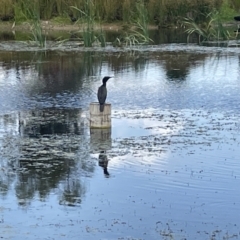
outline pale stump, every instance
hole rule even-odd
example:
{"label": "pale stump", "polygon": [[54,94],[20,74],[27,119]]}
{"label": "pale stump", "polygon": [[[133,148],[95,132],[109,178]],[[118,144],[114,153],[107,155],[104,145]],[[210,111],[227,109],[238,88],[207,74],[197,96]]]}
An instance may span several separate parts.
{"label": "pale stump", "polygon": [[99,111],[100,106],[98,102],[92,102],[94,103],[90,103],[90,128],[111,128],[111,104],[107,103],[105,103],[104,107],[104,111],[102,112]]}

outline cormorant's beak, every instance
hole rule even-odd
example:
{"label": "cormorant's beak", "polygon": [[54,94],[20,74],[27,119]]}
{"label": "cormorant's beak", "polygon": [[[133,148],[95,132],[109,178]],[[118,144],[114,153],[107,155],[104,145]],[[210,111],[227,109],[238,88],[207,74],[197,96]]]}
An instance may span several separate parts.
{"label": "cormorant's beak", "polygon": [[113,77],[109,77],[107,80],[107,82],[110,78],[114,78]]}

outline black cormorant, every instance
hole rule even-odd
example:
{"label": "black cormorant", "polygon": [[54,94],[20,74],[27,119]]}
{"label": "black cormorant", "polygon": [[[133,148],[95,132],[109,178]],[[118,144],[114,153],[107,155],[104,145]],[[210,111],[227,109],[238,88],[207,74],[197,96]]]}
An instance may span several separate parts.
{"label": "black cormorant", "polygon": [[107,96],[107,90],[106,85],[107,81],[112,77],[107,76],[103,78],[102,81],[102,85],[99,87],[97,95],[98,96],[98,100],[100,105],[100,112],[103,112],[104,110],[104,106]]}

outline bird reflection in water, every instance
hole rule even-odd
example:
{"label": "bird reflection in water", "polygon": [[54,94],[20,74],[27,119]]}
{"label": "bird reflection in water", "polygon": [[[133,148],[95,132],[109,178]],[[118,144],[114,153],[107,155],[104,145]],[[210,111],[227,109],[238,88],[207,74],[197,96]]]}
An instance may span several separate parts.
{"label": "bird reflection in water", "polygon": [[107,157],[106,152],[105,150],[101,150],[99,156],[99,167],[100,165],[103,169],[103,170],[105,177],[109,177],[110,175],[107,168],[108,168],[108,161],[109,161]]}

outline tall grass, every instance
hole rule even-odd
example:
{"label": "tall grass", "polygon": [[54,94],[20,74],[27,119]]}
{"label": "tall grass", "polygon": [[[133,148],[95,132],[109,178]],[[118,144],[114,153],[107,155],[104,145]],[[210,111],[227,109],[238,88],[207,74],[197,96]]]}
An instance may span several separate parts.
{"label": "tall grass", "polygon": [[196,33],[199,37],[199,42],[210,41],[214,41],[212,40],[218,41],[227,40],[231,38],[231,35],[223,25],[221,20],[219,16],[220,16],[218,11],[213,11],[206,16],[204,17],[208,20],[203,24],[199,24],[191,18],[185,18],[183,22],[182,23],[187,27],[186,32],[187,32],[189,36],[194,33]]}
{"label": "tall grass", "polygon": [[96,31],[96,21],[95,8],[94,1],[92,0],[86,0],[81,9],[77,7],[73,6],[72,5],[72,9],[76,10],[79,12],[80,16],[79,20],[81,21],[83,28],[82,35],[85,48],[86,47],[92,47],[94,43],[100,43],[101,46],[104,47],[106,43],[105,39],[105,35],[101,28],[100,27],[100,31]]}
{"label": "tall grass", "polygon": [[[236,11],[240,9],[240,0],[144,0],[145,8],[148,13],[149,21],[152,23],[156,23],[159,25],[174,24],[178,22],[180,18],[188,16],[193,18],[195,20],[201,21],[202,16],[203,17],[214,9],[218,9],[219,10],[223,2],[228,1],[231,8],[235,8]],[[91,9],[97,19],[108,22],[121,21],[130,22],[132,15],[137,13],[136,0],[92,0]],[[73,15],[79,17],[82,15],[78,11],[71,8],[70,5],[82,10],[89,0],[32,0],[30,4],[39,4],[40,18],[43,19],[50,19],[57,16],[62,16]],[[13,13],[14,3],[21,5],[22,0],[1,0],[0,16],[3,14],[9,14]],[[25,10],[21,7],[22,11]]]}
{"label": "tall grass", "polygon": [[32,35],[32,38],[29,40],[35,41],[33,42],[42,47],[46,46],[46,38],[44,37],[42,28],[40,20],[40,8],[39,3],[38,1],[26,0],[19,0],[15,5],[15,20],[16,22],[21,21],[19,20],[24,21],[24,20],[29,22]]}
{"label": "tall grass", "polygon": [[14,16],[14,12],[12,7],[14,0],[1,0],[0,15],[0,19],[5,19],[12,18]]}
{"label": "tall grass", "polygon": [[136,39],[138,43],[144,44],[148,44],[151,40],[152,41],[149,36],[149,28],[148,30],[149,21],[148,12],[145,5],[144,0],[137,0],[136,3],[136,11],[135,15],[133,19],[133,25],[135,26],[136,30],[134,28],[132,31],[132,39]]}
{"label": "tall grass", "polygon": [[136,10],[129,19],[128,21],[129,21],[128,25],[124,26],[125,30],[120,38],[116,38],[116,39],[113,44],[115,46],[133,46],[141,44],[147,44],[151,41],[152,41],[149,36],[149,22],[148,13],[144,0],[137,0],[135,4]]}
{"label": "tall grass", "polygon": [[138,0],[136,3],[136,13],[135,24],[137,28],[145,37],[148,41],[149,37],[148,25],[149,23],[148,12],[146,8],[143,0]]}
{"label": "tall grass", "polygon": [[[55,1],[43,0],[39,2],[40,18],[43,19],[50,19],[53,15],[56,5]],[[56,9],[58,10],[60,14],[61,12],[58,8]],[[57,0],[56,2],[58,2]]]}
{"label": "tall grass", "polygon": [[82,35],[84,43],[84,46],[89,47],[91,47],[95,41],[94,26],[95,16],[93,10],[94,10],[93,5],[93,1],[91,0],[86,0],[84,5],[83,5],[82,9],[78,8],[79,7],[72,6],[72,8],[78,11],[80,15],[80,19],[83,24],[83,31]]}
{"label": "tall grass", "polygon": [[229,3],[232,7],[233,8],[237,11],[240,11],[240,1],[238,0],[230,0],[228,1]]}
{"label": "tall grass", "polygon": [[[220,16],[222,20],[227,21],[231,21],[233,20],[233,16],[235,16],[239,15],[238,10],[236,10],[240,8],[240,1],[238,0],[239,4],[239,6],[238,8],[238,4],[234,5],[233,5],[231,0],[224,0],[222,5],[219,11]],[[234,6],[236,7],[233,7]]]}

